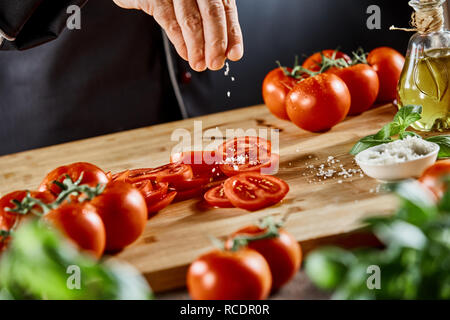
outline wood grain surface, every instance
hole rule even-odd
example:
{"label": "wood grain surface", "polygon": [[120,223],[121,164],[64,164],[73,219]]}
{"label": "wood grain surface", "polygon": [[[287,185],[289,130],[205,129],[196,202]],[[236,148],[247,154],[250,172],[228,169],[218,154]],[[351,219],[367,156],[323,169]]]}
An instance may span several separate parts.
{"label": "wood grain surface", "polygon": [[[289,122],[276,119],[262,106],[251,107],[119,133],[59,145],[0,157],[0,196],[16,189],[35,189],[47,172],[58,166],[79,161],[92,162],[107,171],[116,172],[127,168],[154,167],[168,162],[171,150],[178,142],[170,140],[173,130],[183,128],[193,132],[195,121],[201,121],[203,130],[219,127],[224,133],[226,129],[251,129],[266,128],[279,129],[280,167],[277,175],[289,183],[290,191],[285,200],[279,205],[252,213],[237,209],[208,209],[198,200],[191,200],[173,204],[150,219],[143,235],[139,240],[115,256],[133,264],[146,276],[155,291],[162,291],[184,286],[186,268],[197,256],[213,248],[209,236],[221,238],[241,227],[268,215],[279,216],[289,214],[286,227],[300,242],[311,243],[318,239],[350,232],[361,227],[361,219],[373,214],[389,214],[396,207],[396,200],[391,196],[378,192],[378,182],[357,172],[350,175],[338,174],[344,170],[359,169],[348,152],[359,138],[375,132],[392,119],[397,109],[392,105],[385,105],[371,110],[359,116],[348,118],[328,132],[317,134],[302,131]],[[332,177],[325,178],[317,176],[321,164],[324,170],[334,170]]]}

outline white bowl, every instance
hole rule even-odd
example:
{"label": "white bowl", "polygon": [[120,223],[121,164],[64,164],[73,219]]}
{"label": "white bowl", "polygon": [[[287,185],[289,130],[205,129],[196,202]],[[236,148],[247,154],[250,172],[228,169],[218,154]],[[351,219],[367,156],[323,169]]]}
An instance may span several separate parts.
{"label": "white bowl", "polygon": [[393,181],[419,177],[425,170],[427,168],[436,162],[439,150],[439,145],[429,142],[429,143],[434,145],[434,150],[428,154],[417,159],[390,164],[369,164],[360,160],[365,152],[370,152],[368,151],[381,147],[377,146],[364,150],[355,157],[356,162],[367,176],[384,181]]}

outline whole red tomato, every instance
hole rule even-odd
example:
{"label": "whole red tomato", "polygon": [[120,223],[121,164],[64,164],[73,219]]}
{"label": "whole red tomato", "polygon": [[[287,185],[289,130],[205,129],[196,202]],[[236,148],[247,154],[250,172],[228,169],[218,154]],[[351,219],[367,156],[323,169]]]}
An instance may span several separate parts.
{"label": "whole red tomato", "polygon": [[[298,80],[292,77],[285,74],[283,69],[279,67],[269,72],[266,76],[263,82],[262,91],[263,99],[270,112],[279,118],[285,120],[289,120],[286,110],[286,105],[285,103],[286,97],[290,91],[295,85]],[[287,68],[288,73],[292,71],[291,69]]]}
{"label": "whole red tomato", "polygon": [[433,165],[426,169],[421,176],[419,180],[424,186],[434,193],[435,196],[439,199],[441,199],[443,195],[446,190],[446,185],[443,180],[446,176],[450,176],[450,160],[443,160],[437,162]]}
{"label": "whole red tomato", "polygon": [[333,68],[327,71],[328,73],[332,73],[340,77],[345,83],[350,91],[351,99],[351,103],[349,115],[357,115],[369,109],[375,102],[379,92],[379,81],[377,73],[375,72],[373,68],[365,64],[360,64],[345,68]]}
{"label": "whole red tomato", "polygon": [[[48,204],[52,203],[56,198],[49,192],[43,192],[20,190],[22,191],[15,191],[5,195],[0,200],[0,215],[3,220],[2,226],[8,231],[17,223],[26,216],[8,211],[7,208],[12,209],[16,207],[16,205],[12,203],[12,200],[16,200],[20,202],[25,198],[29,191],[31,197],[42,201],[43,203]],[[42,209],[37,205],[32,209],[42,213],[43,213]]]}
{"label": "whole red tomato", "polygon": [[375,49],[370,52],[367,58],[368,62],[378,74],[380,85],[379,95],[377,100],[380,102],[384,102],[393,101],[397,95],[397,87],[405,61],[404,56],[394,49],[387,47],[381,47]]}
{"label": "whole red tomato", "polygon": [[334,50],[328,49],[321,52],[319,52],[315,53],[306,59],[302,65],[303,68],[316,72],[320,71],[321,67],[322,59],[322,54],[326,57],[332,59],[330,58],[339,59],[344,59],[347,63],[351,63],[351,59],[349,56],[342,52]]}
{"label": "whole red tomato", "polygon": [[323,73],[313,77],[308,78],[298,83],[287,96],[286,100],[287,112],[292,122],[302,129],[314,132],[319,132],[328,130],[341,121],[346,117],[350,109],[351,101],[350,91],[344,81],[334,74]]}
{"label": "whole red tomato", "polygon": [[272,281],[269,266],[263,256],[257,252],[251,249],[246,248],[236,251],[224,251],[216,250],[202,256],[192,263],[187,274],[187,287],[192,298],[196,300],[259,300],[266,299],[270,292]]}
{"label": "whole red tomato", "polygon": [[[283,229],[279,229],[279,236],[277,237],[258,240],[249,242],[248,247],[260,253],[265,258],[269,265],[272,276],[272,290],[276,291],[289,281],[297,272],[301,266],[302,256],[301,247],[292,235]],[[257,226],[256,225],[245,227],[232,234],[227,241],[227,248],[232,248],[232,239],[238,236],[256,236],[264,233],[267,231]]]}
{"label": "whole red tomato", "polygon": [[120,181],[116,181],[108,184],[103,193],[96,197],[90,202],[96,209],[104,224],[106,233],[106,250],[111,251],[116,251],[125,247],[133,242],[143,233],[147,220],[147,208],[145,199],[141,192],[128,183]]}
{"label": "whole red tomato", "polygon": [[77,181],[83,172],[83,177],[81,183],[93,187],[97,186],[97,184],[107,184],[109,180],[105,172],[96,166],[92,164],[84,162],[79,162],[68,165],[59,167],[55,169],[49,173],[47,175],[41,183],[38,189],[40,191],[50,191],[57,196],[61,191],[59,187],[52,182],[56,181],[63,182],[67,175],[69,175],[73,182]]}
{"label": "whole red tomato", "polygon": [[81,249],[91,254],[97,258],[101,257],[105,249],[106,237],[105,228],[101,218],[97,213],[96,208],[88,203],[77,203],[65,203],[44,215],[43,219],[53,225],[76,244]]}

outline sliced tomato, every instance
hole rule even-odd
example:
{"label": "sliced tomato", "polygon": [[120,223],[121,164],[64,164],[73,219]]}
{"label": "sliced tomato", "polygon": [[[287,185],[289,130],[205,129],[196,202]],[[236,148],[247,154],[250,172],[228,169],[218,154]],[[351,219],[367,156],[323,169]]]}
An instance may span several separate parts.
{"label": "sliced tomato", "polygon": [[226,180],[224,184],[224,191],[226,196],[234,206],[251,211],[258,210],[275,204],[281,201],[285,197],[289,190],[287,183],[280,179],[273,176],[259,174],[252,172],[247,173],[242,173]]}
{"label": "sliced tomato", "polygon": [[[258,159],[252,162],[247,159],[245,163],[241,164],[242,163],[228,163],[220,165],[220,169],[226,176],[230,177],[240,173],[251,172],[256,172],[264,174],[271,174],[275,172],[278,167],[279,163],[279,158],[280,158],[278,154],[272,153],[270,157],[266,157],[263,159]],[[263,170],[264,168],[267,169],[267,173]],[[274,169],[269,171],[269,168]]]}
{"label": "sliced tomato", "polygon": [[157,202],[153,205],[147,208],[149,214],[153,214],[158,212],[165,208],[172,203],[175,198],[178,192],[172,191],[165,195]]}
{"label": "sliced tomato", "polygon": [[216,151],[186,151],[188,152],[177,153],[171,156],[171,163],[179,163],[183,164],[190,165],[194,174],[195,175],[199,174],[201,175],[208,174],[212,175],[213,171],[217,166]]}
{"label": "sliced tomato", "polygon": [[196,176],[192,178],[191,179],[178,181],[176,182],[171,184],[171,188],[172,187],[177,191],[183,191],[195,189],[200,188],[207,184],[211,181],[211,177],[207,176]]}
{"label": "sliced tomato", "polygon": [[214,207],[223,208],[230,208],[234,207],[232,203],[230,201],[226,196],[224,191],[223,184],[220,185],[215,187],[211,189],[204,194],[204,198],[206,202],[210,205]]}
{"label": "sliced tomato", "polygon": [[130,172],[130,170],[125,170],[125,171],[112,175],[112,176],[111,180],[116,181],[122,181],[126,182],[128,180]]}
{"label": "sliced tomato", "polygon": [[147,207],[151,207],[161,200],[168,192],[169,184],[165,182],[157,182],[150,180],[147,180],[134,183],[133,186],[137,188],[143,195],[146,201]]}
{"label": "sliced tomato", "polygon": [[144,180],[155,180],[159,182],[163,182],[174,183],[181,181],[186,180],[193,178],[193,173],[190,165],[188,165],[177,163],[172,163],[155,168],[140,169],[130,170],[129,174],[128,179],[131,183],[138,182]]}
{"label": "sliced tomato", "polygon": [[232,139],[228,140],[221,145],[218,149],[218,156],[222,162],[227,163],[244,162],[245,158],[250,161],[255,161],[260,158],[264,158],[271,155],[271,142],[263,138],[252,136],[246,136],[244,137],[239,137]]}
{"label": "sliced tomato", "polygon": [[201,197],[203,193],[203,187],[201,186],[193,189],[178,191],[174,201],[177,202],[188,200],[199,197]]}

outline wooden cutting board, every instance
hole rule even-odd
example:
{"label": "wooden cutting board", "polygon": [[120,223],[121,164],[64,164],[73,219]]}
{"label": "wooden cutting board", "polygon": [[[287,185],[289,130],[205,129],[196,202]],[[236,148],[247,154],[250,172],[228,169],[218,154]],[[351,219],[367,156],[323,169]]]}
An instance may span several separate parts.
{"label": "wooden cutting board", "polygon": [[[286,227],[299,241],[309,245],[326,237],[350,232],[361,227],[361,220],[365,217],[376,214],[389,214],[396,207],[396,201],[392,196],[379,193],[377,189],[378,182],[357,172],[358,168],[348,151],[359,138],[375,132],[392,119],[396,111],[394,105],[386,105],[371,110],[359,116],[350,117],[328,132],[317,134],[309,133],[299,129],[289,122],[276,119],[264,106],[250,107],[226,112],[83,140],[31,151],[0,157],[0,195],[19,189],[35,189],[47,172],[58,166],[79,161],[92,162],[107,171],[117,172],[127,168],[154,167],[168,162],[171,150],[177,142],[171,142],[171,134],[176,128],[194,129],[194,120],[202,120],[203,130],[217,127],[221,129],[276,128],[280,129],[280,169],[278,175],[290,184],[290,192],[282,204],[263,210],[251,213],[238,209],[206,209],[197,199],[174,204],[162,211],[150,220],[142,237],[132,245],[116,256],[133,264],[146,276],[155,292],[184,286],[186,268],[197,256],[213,248],[209,236],[222,238],[239,228],[268,215],[290,214]],[[324,170],[334,170],[333,177],[319,177],[321,164]],[[357,170],[345,177],[343,167],[347,172]]]}

